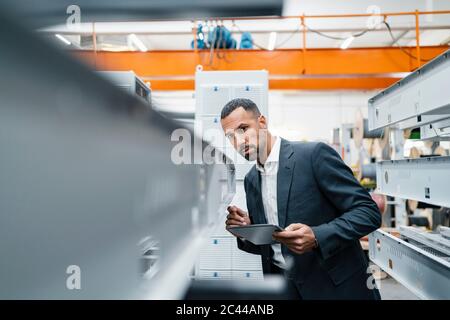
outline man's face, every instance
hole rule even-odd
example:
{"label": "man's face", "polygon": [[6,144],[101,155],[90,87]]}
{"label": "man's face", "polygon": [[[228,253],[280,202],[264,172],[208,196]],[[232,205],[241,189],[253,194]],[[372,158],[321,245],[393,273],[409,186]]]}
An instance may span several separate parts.
{"label": "man's face", "polygon": [[244,110],[246,109],[241,107],[236,109],[221,121],[222,127],[226,136],[237,151],[246,159],[250,161],[256,160],[259,151],[264,149],[265,143],[266,120],[264,116],[256,116],[253,112]]}

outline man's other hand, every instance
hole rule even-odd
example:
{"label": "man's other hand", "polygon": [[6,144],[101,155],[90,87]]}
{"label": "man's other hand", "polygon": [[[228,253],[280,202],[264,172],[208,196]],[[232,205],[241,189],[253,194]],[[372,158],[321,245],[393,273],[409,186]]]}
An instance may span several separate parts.
{"label": "man's other hand", "polygon": [[278,232],[273,232],[273,238],[281,243],[285,245],[292,251],[298,254],[302,254],[311,250],[317,247],[316,239],[314,234],[312,230],[309,226],[302,224],[298,223],[294,223],[289,225],[284,231]]}

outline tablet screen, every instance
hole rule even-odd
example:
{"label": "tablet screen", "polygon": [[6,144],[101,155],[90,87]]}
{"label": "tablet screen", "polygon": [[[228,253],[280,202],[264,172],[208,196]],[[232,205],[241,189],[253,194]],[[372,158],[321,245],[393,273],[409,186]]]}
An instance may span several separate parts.
{"label": "tablet screen", "polygon": [[254,225],[232,227],[228,228],[228,231],[235,235],[248,241],[256,245],[261,245],[272,244],[276,242],[272,237],[273,231],[283,231],[283,229],[277,225],[265,224],[252,224]]}

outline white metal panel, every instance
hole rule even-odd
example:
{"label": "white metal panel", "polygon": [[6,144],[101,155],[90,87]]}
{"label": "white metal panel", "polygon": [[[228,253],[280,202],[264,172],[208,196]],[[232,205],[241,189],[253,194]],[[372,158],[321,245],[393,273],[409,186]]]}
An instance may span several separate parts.
{"label": "white metal panel", "polygon": [[264,279],[263,274],[261,270],[234,270],[233,269],[232,274],[233,279],[250,280],[262,280]]}
{"label": "white metal panel", "polygon": [[377,230],[369,235],[369,258],[395,279],[406,287],[419,297],[423,299],[450,299],[450,262],[440,257],[434,255],[418,247],[393,236],[381,230]]}
{"label": "white metal panel", "polygon": [[369,129],[371,130],[384,127],[410,119],[420,115],[437,115],[450,114],[450,90],[441,90],[450,77],[450,60],[449,51],[447,51],[425,65],[419,69],[369,100]]}
{"label": "white metal panel", "polygon": [[445,140],[450,140],[450,119],[445,119],[447,120],[440,121],[420,127],[420,134],[421,140],[438,140],[436,141]]}
{"label": "white metal panel", "polygon": [[415,128],[424,125],[432,123],[449,118],[449,115],[445,114],[441,115],[424,115],[416,116],[407,120],[403,121],[399,123],[399,127],[400,129],[404,129]]}
{"label": "white metal panel", "polygon": [[210,116],[215,116],[219,115],[224,105],[230,100],[234,98],[248,98],[254,100],[260,110],[263,114],[267,115],[268,108],[267,104],[268,98],[268,71],[200,71],[196,73],[195,83],[196,81],[196,117],[205,115]]}
{"label": "white metal panel", "polygon": [[[259,107],[265,104],[264,98],[267,97],[267,88],[262,84],[247,84],[245,85],[233,86],[233,97],[240,98],[246,98],[252,100]],[[266,110],[261,110],[261,112],[267,116]]]}
{"label": "white metal panel", "polygon": [[400,226],[400,234],[419,243],[429,247],[429,251],[434,253],[436,255],[446,257],[450,257],[450,240],[445,238],[438,232],[430,232],[419,229],[415,227],[407,226]]}
{"label": "white metal panel", "polygon": [[220,116],[221,111],[223,107],[231,98],[231,89],[229,86],[219,85],[211,85],[201,85],[199,89],[201,93],[199,97],[201,101],[197,110],[197,114],[201,115],[214,116]]}
{"label": "white metal panel", "polygon": [[450,207],[450,199],[448,185],[450,178],[450,157],[431,157],[415,159],[392,160],[377,162],[377,188],[380,193],[402,198],[411,199],[445,207]]}
{"label": "white metal panel", "polygon": [[237,246],[236,241],[233,247],[232,245],[232,267],[233,269],[242,270],[261,270],[261,257],[258,255],[250,254],[244,251],[240,250]]}
{"label": "white metal panel", "polygon": [[229,233],[231,232],[228,232],[225,225],[225,221],[223,221],[223,226],[215,230],[214,235],[213,234],[212,238],[219,237],[230,237],[230,239],[233,239],[233,242],[236,242],[236,238]]}
{"label": "white metal panel", "polygon": [[199,133],[204,140],[208,142],[212,145],[217,147],[222,150],[223,146],[226,142],[226,138],[223,132],[220,122],[220,116],[203,116],[195,119],[196,133]]}
{"label": "white metal panel", "polygon": [[223,270],[227,270],[231,269],[232,265],[231,254],[232,243],[233,239],[230,237],[216,237],[214,238],[210,238],[201,253],[199,265],[199,269]]}
{"label": "white metal panel", "polygon": [[225,280],[232,279],[232,271],[230,270],[208,270],[200,269],[198,273],[198,278],[200,278],[204,280]]}

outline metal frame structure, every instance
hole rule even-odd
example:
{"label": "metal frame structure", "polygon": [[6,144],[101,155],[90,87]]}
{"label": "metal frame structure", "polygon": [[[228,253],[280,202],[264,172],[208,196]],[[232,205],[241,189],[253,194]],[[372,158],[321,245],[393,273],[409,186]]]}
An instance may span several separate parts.
{"label": "metal frame structure", "polygon": [[[442,89],[442,84],[446,83],[450,77],[450,51],[447,51],[411,74],[369,100],[369,126],[371,130],[384,127],[397,128],[409,128],[420,127],[422,139],[444,140],[442,134],[448,126],[448,118],[450,118],[450,92]],[[400,226],[401,239],[380,230],[373,232],[369,237],[369,258],[419,297],[425,299],[450,299],[450,242],[446,237],[446,229],[441,233],[424,232],[412,227]],[[410,199],[445,207],[450,207],[450,198],[447,190],[450,179],[450,156],[431,156],[416,159],[385,160],[377,163],[377,188],[380,193],[405,199]]]}
{"label": "metal frame structure", "polygon": [[430,123],[429,125],[421,126],[420,129],[420,139],[423,140],[435,140],[437,141],[450,140],[450,119],[446,119],[446,120],[439,121],[434,123]]}
{"label": "metal frame structure", "polygon": [[450,91],[446,90],[442,90],[442,85],[447,82],[450,77],[450,51],[447,51],[425,65],[419,69],[375,96],[369,100],[369,129],[372,130],[389,126],[416,117],[418,124],[427,124],[427,118],[422,119],[422,115],[435,115],[436,118],[428,118],[428,121],[432,121],[441,120],[447,118],[450,111]]}
{"label": "metal frame structure", "polygon": [[134,94],[141,99],[151,107],[151,90],[149,86],[142,80],[132,71],[98,71],[98,73],[106,78],[118,87],[124,90],[130,94]]}
{"label": "metal frame structure", "polygon": [[415,200],[446,207],[450,207],[450,199],[448,191],[448,183],[450,180],[450,157],[431,157],[414,159],[392,160],[381,161],[377,163],[377,188],[380,193],[402,198]]}
{"label": "metal frame structure", "polygon": [[414,227],[405,226],[401,226],[400,231],[401,235],[409,240],[414,242],[426,250],[435,255],[441,257],[450,262],[450,240],[445,237],[446,233],[446,230],[431,233]]}
{"label": "metal frame structure", "polygon": [[406,129],[416,128],[427,124],[434,123],[438,121],[445,121],[448,117],[449,116],[444,114],[440,115],[441,114],[437,115],[421,115],[421,117],[416,117],[418,116],[403,121],[398,124],[399,129],[403,130]]}
{"label": "metal frame structure", "polygon": [[446,258],[434,255],[426,250],[426,248],[410,243],[381,230],[377,230],[369,235],[369,255],[370,259],[390,275],[420,298],[425,299],[450,299],[450,262]]}
{"label": "metal frame structure", "polygon": [[[2,154],[0,165],[0,248],[2,263],[0,271],[0,299],[178,299],[183,297],[190,284],[190,274],[194,267],[195,260],[210,233],[219,225],[223,226],[225,207],[231,200],[235,190],[234,167],[229,161],[217,161],[211,164],[176,164],[171,157],[174,145],[170,136],[180,126],[153,110],[134,94],[124,92],[72,57],[42,40],[35,34],[19,25],[17,21],[0,11],[0,35],[9,45],[0,49],[0,85],[2,92],[0,99],[0,147]],[[187,145],[193,149],[196,145],[206,149],[206,143],[191,133]],[[78,286],[71,282],[72,275],[78,276]],[[217,149],[217,158],[224,155]],[[78,268],[79,274],[70,273]]]}

